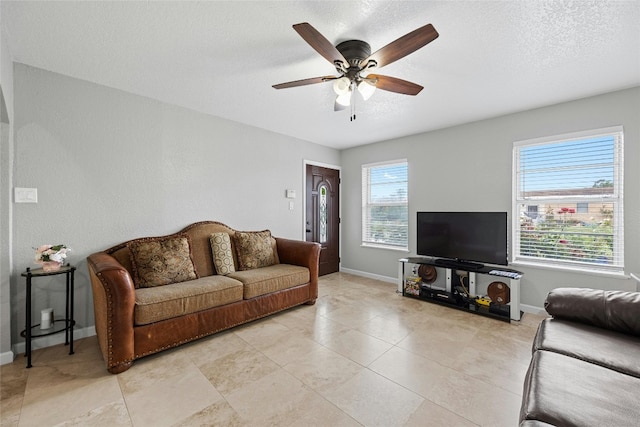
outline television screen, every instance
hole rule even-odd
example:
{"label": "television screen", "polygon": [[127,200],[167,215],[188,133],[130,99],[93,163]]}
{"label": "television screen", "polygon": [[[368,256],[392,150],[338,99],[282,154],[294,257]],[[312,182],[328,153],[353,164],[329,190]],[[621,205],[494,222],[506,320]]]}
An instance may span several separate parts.
{"label": "television screen", "polygon": [[417,212],[417,255],[441,258],[446,258],[462,262],[463,261],[503,265],[507,265],[507,212]]}

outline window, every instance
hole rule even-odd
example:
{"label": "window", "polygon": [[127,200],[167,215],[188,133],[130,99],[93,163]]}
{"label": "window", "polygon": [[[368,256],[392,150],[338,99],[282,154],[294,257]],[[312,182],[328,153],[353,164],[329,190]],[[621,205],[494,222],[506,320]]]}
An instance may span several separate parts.
{"label": "window", "polygon": [[585,202],[578,202],[577,205],[576,209],[576,213],[588,213],[589,211],[589,203]]}
{"label": "window", "polygon": [[364,165],[362,167],[362,245],[371,246],[408,250],[408,199],[407,195],[408,173],[408,164],[406,160],[398,160],[396,161]]}
{"label": "window", "polygon": [[[624,268],[623,259],[623,133],[621,127],[616,127],[556,137],[514,142],[514,218],[513,225],[514,251],[513,260],[562,267],[622,272]],[[537,215],[532,215],[534,205]]]}

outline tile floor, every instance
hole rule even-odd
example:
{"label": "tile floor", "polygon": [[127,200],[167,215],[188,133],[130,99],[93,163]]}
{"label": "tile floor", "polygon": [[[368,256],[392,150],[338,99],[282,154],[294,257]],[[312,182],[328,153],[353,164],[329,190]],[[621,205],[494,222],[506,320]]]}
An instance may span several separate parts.
{"label": "tile floor", "polygon": [[35,351],[31,370],[24,369],[24,357],[1,367],[1,426],[34,426],[77,425],[106,426],[360,426],[516,426],[521,398],[522,384],[530,357],[531,342],[542,316],[525,314],[522,321],[511,324],[397,295],[395,285],[338,272],[320,279],[320,296],[315,306],[301,306],[135,362],[132,368],[118,376],[106,372],[95,336],[76,341],[76,355],[68,356],[66,347],[59,345]]}

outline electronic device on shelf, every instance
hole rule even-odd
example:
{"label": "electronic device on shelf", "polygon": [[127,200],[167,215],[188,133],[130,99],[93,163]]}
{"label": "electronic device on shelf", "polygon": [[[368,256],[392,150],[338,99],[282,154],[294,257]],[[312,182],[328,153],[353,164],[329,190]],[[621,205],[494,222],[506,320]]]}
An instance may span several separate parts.
{"label": "electronic device on shelf", "polygon": [[485,264],[508,265],[507,242],[507,212],[417,212],[417,251],[418,255],[438,258],[435,264],[450,268],[463,268],[470,271],[482,269]]}
{"label": "electronic device on shelf", "polygon": [[488,274],[511,278],[512,279],[519,279],[523,276],[522,275],[521,273],[509,271],[497,270],[493,269],[495,270],[491,270]]}

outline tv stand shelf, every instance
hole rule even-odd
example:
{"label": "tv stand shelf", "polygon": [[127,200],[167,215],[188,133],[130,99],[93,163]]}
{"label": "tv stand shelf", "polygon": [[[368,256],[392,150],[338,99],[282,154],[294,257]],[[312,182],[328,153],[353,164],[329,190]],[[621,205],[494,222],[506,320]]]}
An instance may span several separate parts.
{"label": "tv stand shelf", "polygon": [[[520,279],[524,273],[501,266],[494,266],[456,261],[456,260],[426,257],[408,257],[399,260],[398,284],[398,292],[402,292],[403,296],[419,299],[487,316],[506,321],[521,319],[520,302]],[[510,293],[510,302],[505,305],[492,304],[488,306],[479,304],[472,298],[457,291],[458,285],[456,272],[466,272],[468,280],[468,294],[476,297],[476,274],[488,275],[507,283]],[[427,265],[445,269],[446,282],[444,287],[433,286],[420,282],[420,291],[416,295],[406,292],[407,273],[411,268],[407,269],[407,264],[422,265]]]}

